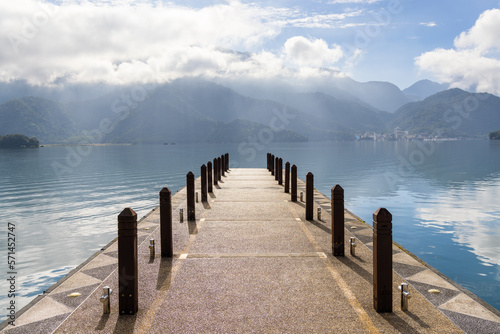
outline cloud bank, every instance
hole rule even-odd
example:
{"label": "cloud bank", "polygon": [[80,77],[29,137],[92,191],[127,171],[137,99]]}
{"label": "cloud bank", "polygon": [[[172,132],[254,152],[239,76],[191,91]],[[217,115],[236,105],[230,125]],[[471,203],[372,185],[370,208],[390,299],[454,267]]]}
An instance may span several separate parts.
{"label": "cloud bank", "polygon": [[444,49],[440,48],[423,54],[416,58],[416,65],[423,71],[431,73],[439,80],[443,82],[450,83],[452,87],[475,90],[479,92],[487,92],[500,95],[500,9],[491,9],[482,13],[472,28],[456,37],[454,41],[454,49]]}
{"label": "cloud bank", "polygon": [[[123,84],[133,82],[163,82],[185,76],[236,76],[257,77],[292,76],[307,73],[308,76],[321,75],[320,67],[336,69],[335,65],[344,55],[338,45],[328,45],[324,40],[299,36],[289,37],[281,47],[270,51],[265,49],[265,44],[279,36],[284,27],[311,25],[327,27],[357,13],[306,16],[288,8],[261,7],[255,4],[245,4],[238,1],[230,1],[200,8],[192,8],[169,3],[145,1],[64,1],[59,5],[31,0],[19,0],[15,2],[1,2],[0,7],[0,39],[3,46],[0,50],[0,81],[25,80],[33,84],[51,84],[81,82]],[[244,50],[236,53],[230,50]]]}

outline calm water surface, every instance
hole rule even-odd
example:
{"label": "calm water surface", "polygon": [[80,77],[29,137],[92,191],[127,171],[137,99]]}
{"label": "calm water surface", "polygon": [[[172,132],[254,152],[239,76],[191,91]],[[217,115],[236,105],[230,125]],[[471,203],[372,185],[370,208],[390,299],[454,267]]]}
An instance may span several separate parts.
{"label": "calm water surface", "polygon": [[[157,205],[159,191],[166,185],[174,192],[184,186],[186,173],[191,170],[198,176],[202,164],[228,151],[231,155],[231,167],[250,167],[265,168],[267,151],[297,165],[299,177],[303,179],[309,170],[315,174],[315,187],[326,195],[337,182],[344,188],[346,207],[367,222],[372,223],[372,214],[378,207],[386,207],[392,214],[394,240],[495,307],[500,310],[500,164],[500,142],[478,141],[457,142],[370,142],[271,144],[261,150],[238,149],[238,145],[181,145],[74,147],[46,147],[35,150],[0,150],[0,222],[3,229],[0,245],[1,271],[7,276],[7,226],[9,222],[16,225],[17,305],[19,309],[117,236],[116,216],[125,207],[132,207],[140,218]],[[0,308],[5,311],[8,287],[6,279],[0,281]]]}

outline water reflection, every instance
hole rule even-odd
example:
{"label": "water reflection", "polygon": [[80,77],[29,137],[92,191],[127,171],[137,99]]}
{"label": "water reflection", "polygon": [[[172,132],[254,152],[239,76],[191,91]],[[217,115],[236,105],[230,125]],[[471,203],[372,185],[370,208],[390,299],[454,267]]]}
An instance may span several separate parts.
{"label": "water reflection", "polygon": [[484,265],[500,265],[500,213],[497,200],[500,195],[500,178],[483,182],[469,182],[450,188],[445,192],[441,192],[423,203],[416,209],[416,217],[422,226],[452,230],[453,241],[469,247],[471,252],[475,254]]}

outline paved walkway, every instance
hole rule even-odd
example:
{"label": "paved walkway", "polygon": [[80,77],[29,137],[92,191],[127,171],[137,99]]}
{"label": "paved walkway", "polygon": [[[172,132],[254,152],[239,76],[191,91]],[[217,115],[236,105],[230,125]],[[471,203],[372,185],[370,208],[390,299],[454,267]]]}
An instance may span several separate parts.
{"label": "paved walkway", "polygon": [[[105,284],[118,291],[117,244],[116,239],[36,300],[16,321],[16,326],[4,328],[5,333],[247,333],[459,333],[500,333],[500,318],[497,312],[395,245],[393,249],[394,287],[393,314],[379,314],[374,311],[372,295],[372,228],[346,210],[346,244],[353,234],[357,239],[356,257],[351,256],[346,247],[346,257],[336,258],[331,255],[330,202],[323,194],[315,192],[315,206],[323,209],[323,220],[305,221],[305,203],[293,203],[266,169],[235,169],[230,171],[210,196],[208,204],[196,203],[196,222],[179,222],[179,208],[186,210],[185,188],[173,197],[174,259],[159,258],[160,247],[157,243],[157,257],[150,260],[148,247],[150,237],[159,241],[159,211],[154,209],[138,226],[139,255],[139,312],[134,316],[118,316],[118,296],[114,292],[111,297],[111,314],[103,315],[99,298]],[[408,281],[412,296],[408,312],[400,311],[398,284]],[[299,192],[304,190],[304,184],[299,180]],[[70,297],[76,291],[80,296]],[[199,178],[196,185],[199,192]]]}

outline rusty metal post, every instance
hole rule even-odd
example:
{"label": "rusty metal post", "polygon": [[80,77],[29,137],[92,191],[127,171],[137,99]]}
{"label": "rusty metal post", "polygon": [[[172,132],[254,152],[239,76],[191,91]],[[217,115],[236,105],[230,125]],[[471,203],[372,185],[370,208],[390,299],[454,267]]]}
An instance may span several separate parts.
{"label": "rusty metal post", "polygon": [[334,256],[344,256],[345,252],[344,237],[344,191],[342,187],[338,184],[331,189],[331,208],[332,212],[331,217],[332,241],[332,251]]}
{"label": "rusty metal post", "polygon": [[218,181],[221,181],[222,177],[222,169],[221,158],[219,157],[217,158],[218,170]]}
{"label": "rusty metal post", "polygon": [[274,172],[275,180],[278,181],[279,179],[279,158],[277,157],[275,157],[275,162],[274,164],[275,168]]}
{"label": "rusty metal post", "polygon": [[283,185],[283,160],[284,159],[280,158],[279,159],[278,165],[279,163],[278,170],[278,183],[279,185]]}
{"label": "rusty metal post", "polygon": [[214,185],[218,185],[218,160],[219,159],[215,158],[213,160],[213,183]]}
{"label": "rusty metal post", "polygon": [[207,172],[208,180],[207,178],[208,186],[208,192],[211,193],[213,192],[212,169],[212,163],[210,160],[207,164]]}
{"label": "rusty metal post", "polygon": [[203,164],[201,167],[201,201],[203,202],[207,202],[207,169],[206,165]]}
{"label": "rusty metal post", "polygon": [[287,162],[285,164],[285,182],[284,191],[285,193],[289,193],[290,181],[290,164],[291,163]]}
{"label": "rusty metal post", "polygon": [[224,176],[225,176],[225,171],[226,169],[225,164],[225,160],[224,155],[221,155],[221,175]]}
{"label": "rusty metal post", "polygon": [[314,202],[313,198],[314,190],[314,177],[313,175],[310,171],[306,176],[306,220],[313,220],[313,212]]}
{"label": "rusty metal post", "polygon": [[274,177],[274,172],[275,170],[274,166],[275,156],[271,154],[270,159],[270,167],[271,175],[273,175]]}
{"label": "rusty metal post", "polygon": [[137,313],[138,309],[138,275],[137,252],[137,214],[130,208],[125,208],[118,216],[118,264],[119,286],[119,315],[132,315]]}
{"label": "rusty metal post", "polygon": [[187,221],[191,221],[195,220],[195,182],[194,175],[191,171],[186,175],[187,181]]}
{"label": "rusty metal post", "polygon": [[380,313],[387,312],[392,312],[392,216],[389,211],[384,208],[379,208],[373,215],[373,300],[375,310]]}
{"label": "rusty metal post", "polygon": [[171,191],[166,187],[161,190],[159,194],[160,198],[160,231],[161,253],[161,257],[173,257],[173,249],[172,226],[172,212],[171,195]]}
{"label": "rusty metal post", "polygon": [[294,164],[291,168],[291,201],[293,202],[297,202],[297,168]]}

